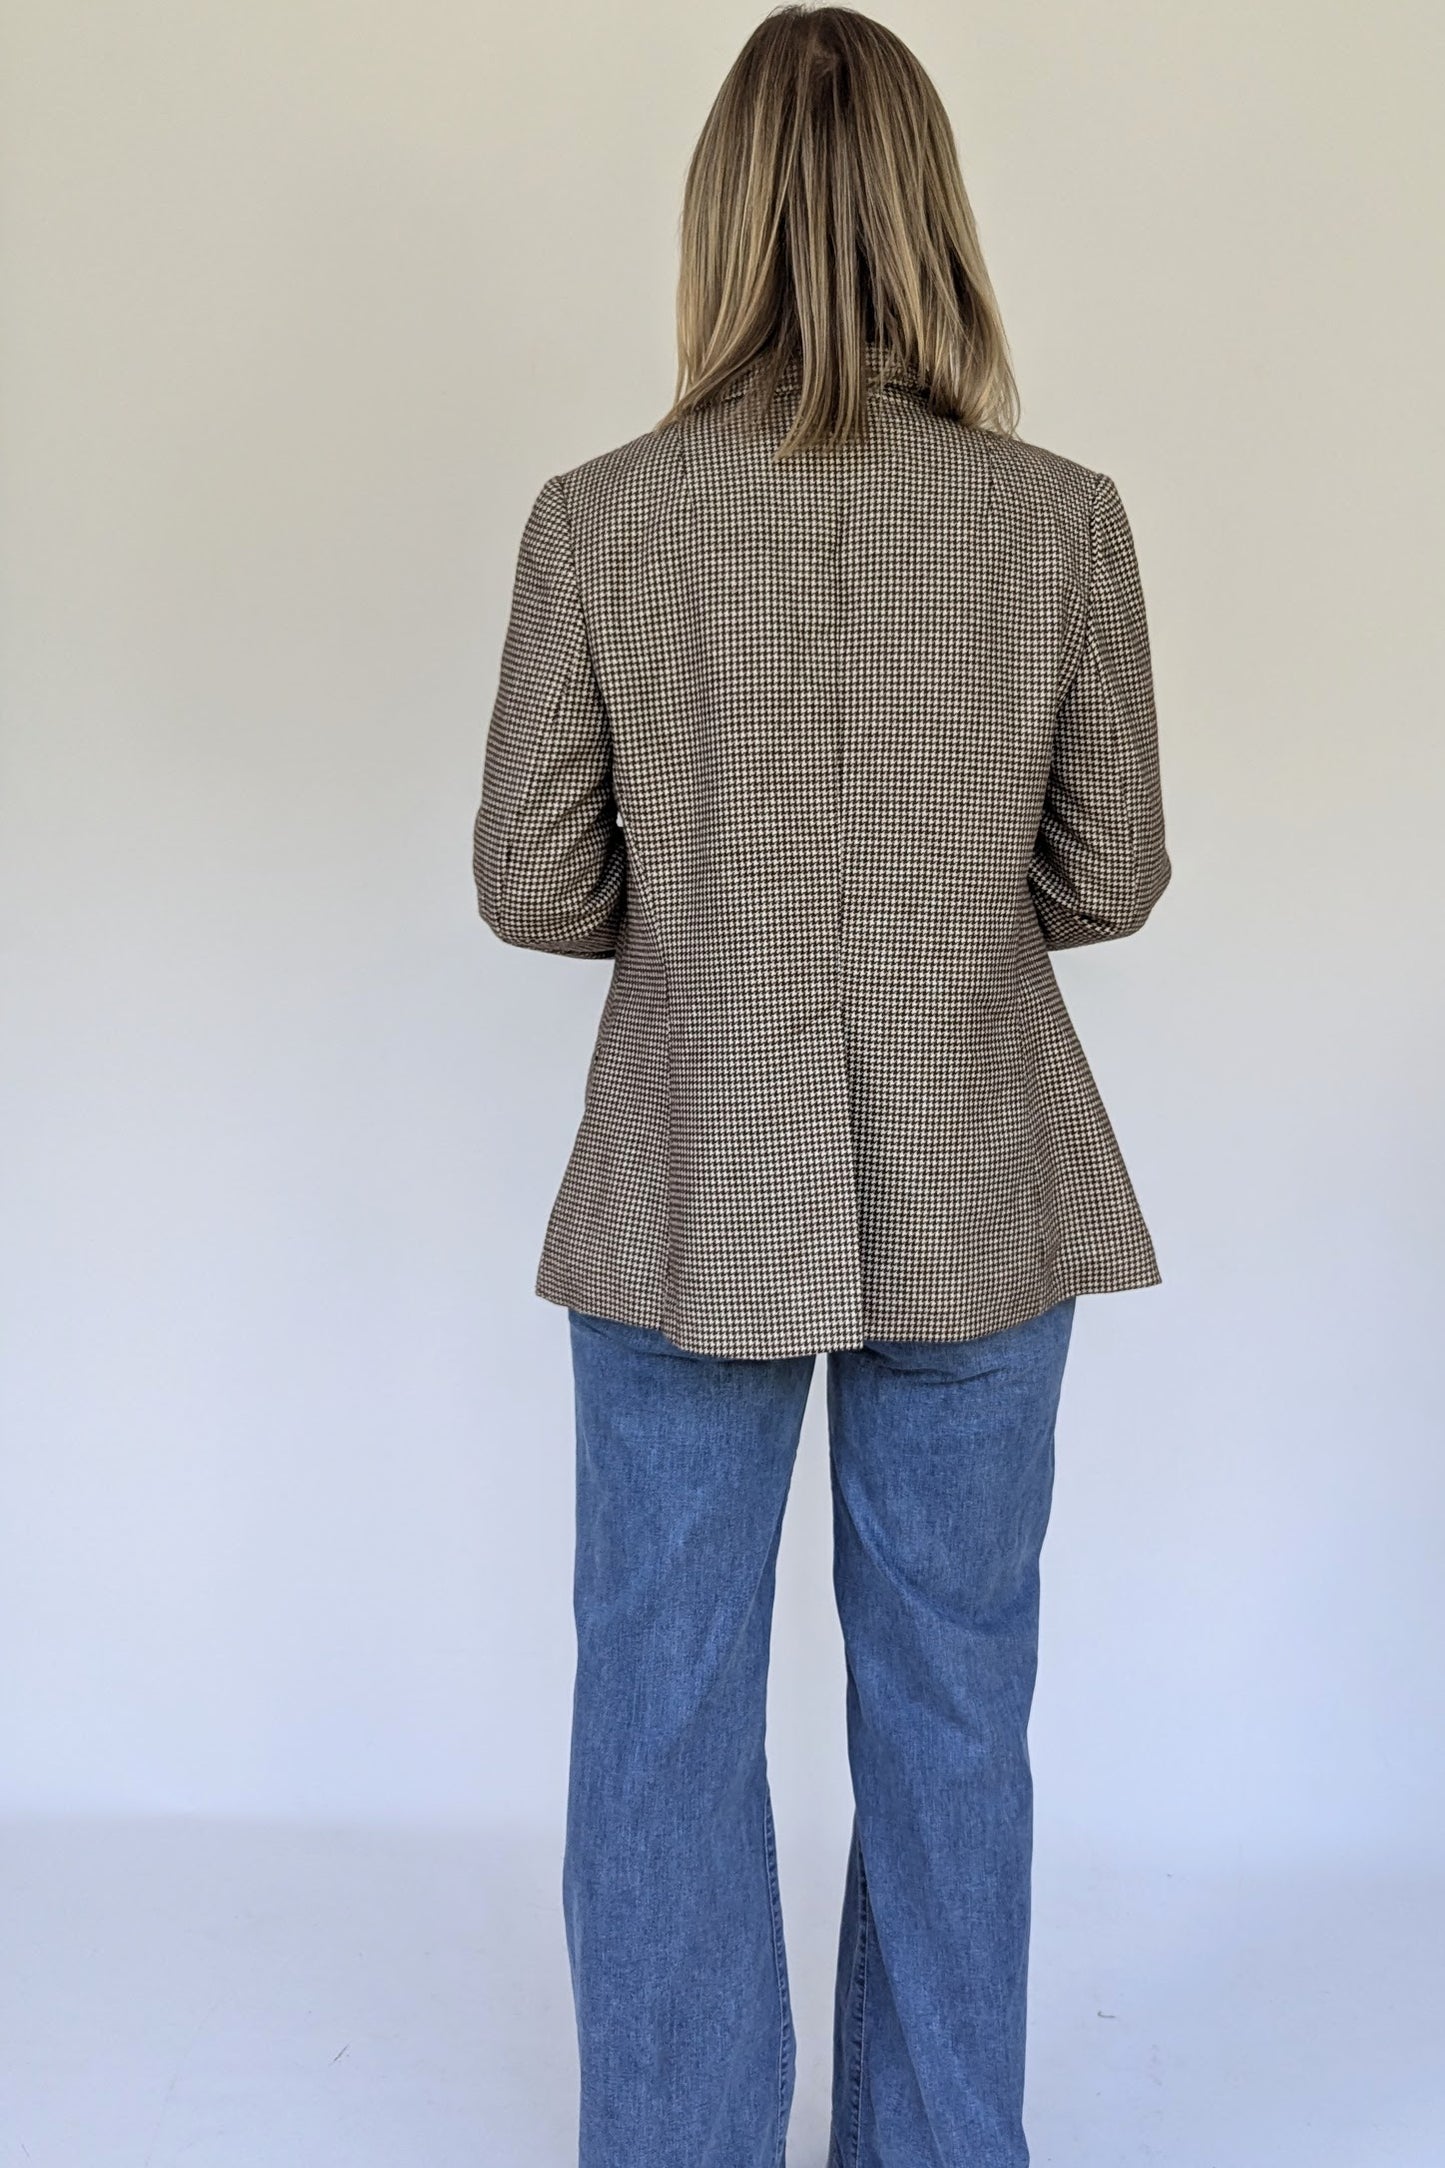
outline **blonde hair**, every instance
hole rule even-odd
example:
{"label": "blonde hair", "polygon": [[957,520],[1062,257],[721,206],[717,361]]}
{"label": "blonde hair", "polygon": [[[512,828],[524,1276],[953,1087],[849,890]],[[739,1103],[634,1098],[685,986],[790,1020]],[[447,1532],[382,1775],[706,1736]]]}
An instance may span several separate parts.
{"label": "blonde hair", "polygon": [[681,220],[677,317],[678,367],[674,402],[659,428],[706,403],[743,378],[766,399],[784,380],[797,383],[797,404],[777,456],[865,437],[868,384],[880,368],[912,377],[936,411],[1010,435],[1018,424],[1018,398],[999,311],[987,274],[947,115],[930,78],[903,42],[882,25],[849,8],[785,6],[769,14],[749,38],[720,88],[689,164]]}

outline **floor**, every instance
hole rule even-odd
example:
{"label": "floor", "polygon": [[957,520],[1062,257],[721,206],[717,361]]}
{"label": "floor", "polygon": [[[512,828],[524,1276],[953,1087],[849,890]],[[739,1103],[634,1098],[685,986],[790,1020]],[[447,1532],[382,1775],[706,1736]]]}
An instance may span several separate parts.
{"label": "floor", "polygon": [[[177,1822],[6,1824],[0,1832],[0,2168],[571,2168],[574,2106],[570,2010],[557,1900],[557,1839],[534,1834],[331,1831]],[[1036,2168],[1440,2168],[1445,2158],[1445,1884],[1406,1872],[1208,1873],[1041,1856],[1036,1862],[1029,2126]],[[826,2134],[828,2000],[841,1862],[784,1861],[784,1895],[801,2052],[789,2168],[822,2168]]]}

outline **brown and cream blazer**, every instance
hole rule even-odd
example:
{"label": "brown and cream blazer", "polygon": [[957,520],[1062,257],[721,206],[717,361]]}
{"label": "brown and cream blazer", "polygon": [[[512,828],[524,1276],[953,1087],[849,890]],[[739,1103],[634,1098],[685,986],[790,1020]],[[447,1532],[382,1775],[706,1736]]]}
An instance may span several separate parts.
{"label": "brown and cream blazer", "polygon": [[662,1331],[693,1352],[762,1359],[857,1345],[866,1339],[976,1337],[1037,1314],[1068,1295],[1156,1284],[1155,1253],[1111,1126],[1058,989],[1048,951],[1131,934],[1168,883],[1149,644],[1131,528],[1111,479],[1040,448],[943,418],[897,365],[870,389],[867,442],[774,462],[796,373],[760,403],[757,372],[706,409],[551,478],[537,497],[522,538],[474,835],[481,915],[506,943],[614,960],[574,1142],[546,1229],[534,1288],[545,1299]]}

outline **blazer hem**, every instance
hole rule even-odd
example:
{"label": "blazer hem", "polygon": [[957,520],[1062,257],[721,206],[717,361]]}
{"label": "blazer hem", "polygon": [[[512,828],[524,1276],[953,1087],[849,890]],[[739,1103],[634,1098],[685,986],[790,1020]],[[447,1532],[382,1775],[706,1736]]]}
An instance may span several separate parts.
{"label": "blazer hem", "polygon": [[589,1315],[661,1332],[687,1353],[732,1359],[779,1360],[859,1347],[870,1341],[979,1339],[1039,1317],[1063,1301],[1082,1295],[1138,1291],[1163,1284],[1158,1264],[1151,1261],[1134,1267],[1082,1262],[1028,1291],[1008,1291],[962,1308],[949,1325],[875,1307],[866,1311],[856,1339],[827,1340],[810,1333],[707,1331],[672,1318],[659,1300],[628,1301],[542,1263],[534,1280],[534,1293],[545,1301]]}

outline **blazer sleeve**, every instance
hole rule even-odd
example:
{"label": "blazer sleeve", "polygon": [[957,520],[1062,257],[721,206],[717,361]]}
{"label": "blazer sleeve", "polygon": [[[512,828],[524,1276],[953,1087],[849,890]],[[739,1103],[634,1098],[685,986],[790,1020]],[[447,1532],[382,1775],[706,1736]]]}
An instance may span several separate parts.
{"label": "blazer sleeve", "polygon": [[544,486],[531,509],[521,540],[498,685],[485,745],[481,799],[474,825],[473,868],[481,917],[508,944],[563,954],[611,957],[625,910],[626,855],[613,792],[610,725],[589,652],[561,480],[555,477]]}
{"label": "blazer sleeve", "polygon": [[1080,655],[1056,716],[1051,768],[1027,885],[1050,950],[1127,936],[1142,926],[1170,880],[1171,866],[1166,852],[1148,628],[1131,530],[1114,483],[1098,475],[1090,512],[1088,593]]}

